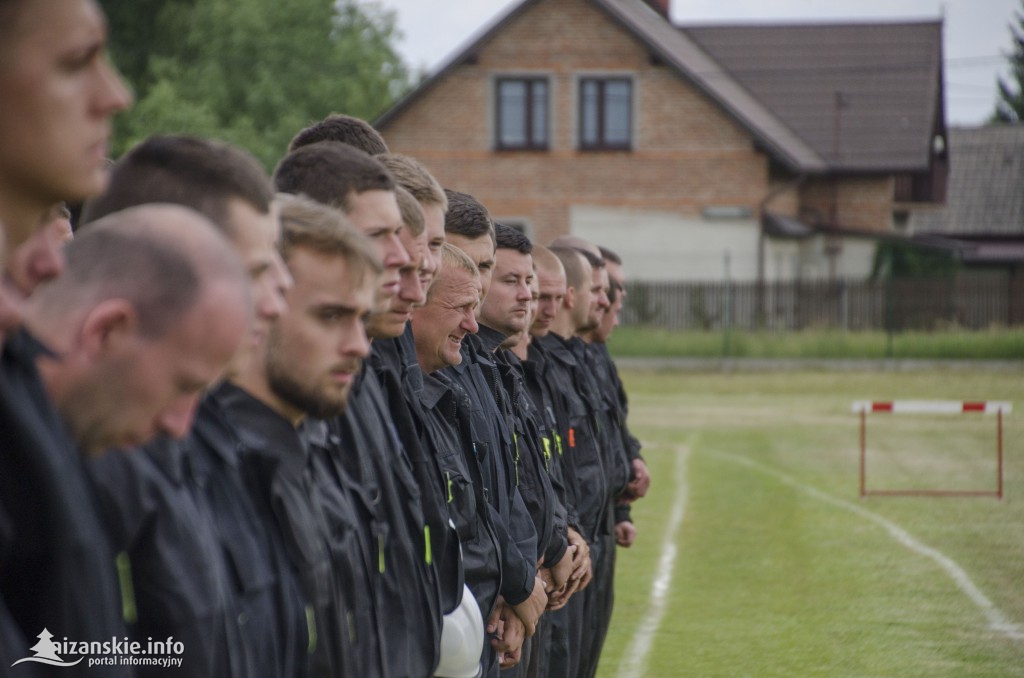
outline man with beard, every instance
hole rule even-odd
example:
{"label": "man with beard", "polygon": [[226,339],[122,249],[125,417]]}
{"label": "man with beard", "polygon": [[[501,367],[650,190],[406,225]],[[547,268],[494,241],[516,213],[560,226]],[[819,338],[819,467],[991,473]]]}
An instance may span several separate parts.
{"label": "man with beard", "polygon": [[[322,488],[339,512],[328,511],[328,519],[339,526],[352,523],[369,546],[370,580],[360,590],[372,599],[365,616],[374,620],[359,649],[367,675],[417,676],[429,672],[437,661],[442,613],[434,567],[425,559],[427,532],[421,493],[409,453],[395,434],[394,416],[403,417],[401,410],[391,411],[376,372],[364,369],[355,381],[349,410],[342,416],[323,422],[309,420],[302,429],[315,457],[332,470],[333,484]],[[367,326],[369,337],[378,340],[401,336],[412,309],[424,301],[421,266],[430,270],[422,212],[414,198],[404,193],[405,219],[393,178],[380,163],[355,147],[332,141],[322,141],[298,147],[282,160],[274,174],[278,189],[305,195],[343,211],[355,228],[371,237],[388,272]],[[344,496],[348,496],[354,515],[343,515],[340,511]],[[444,534],[443,522],[435,530]]]}
{"label": "man with beard", "polygon": [[363,555],[367,548],[353,524],[343,530],[327,516],[355,516],[352,508],[333,503],[346,500],[345,495],[323,491],[333,469],[323,467],[301,439],[297,428],[305,417],[328,418],[344,412],[349,393],[369,349],[363,321],[373,307],[381,266],[373,246],[334,210],[297,198],[288,198],[281,205],[282,233],[281,252],[295,280],[286,297],[290,312],[271,325],[265,346],[238,374],[212,395],[224,417],[240,431],[241,464],[260,511],[284,533],[287,556],[298,573],[299,583],[315,621],[315,636],[310,638],[313,676],[364,675],[363,655],[358,648],[367,629],[356,623],[359,599],[350,597],[367,586]]}

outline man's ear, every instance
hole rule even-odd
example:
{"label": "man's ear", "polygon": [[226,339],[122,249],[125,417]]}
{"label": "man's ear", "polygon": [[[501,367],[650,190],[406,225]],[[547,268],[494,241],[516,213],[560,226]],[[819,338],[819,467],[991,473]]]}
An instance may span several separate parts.
{"label": "man's ear", "polygon": [[575,287],[568,286],[566,290],[563,301],[563,306],[568,310],[572,310],[575,305]]}
{"label": "man's ear", "polygon": [[115,298],[103,301],[95,306],[86,314],[81,331],[82,345],[90,355],[100,355],[119,348],[136,337],[138,330],[138,316],[134,307],[128,300]]}

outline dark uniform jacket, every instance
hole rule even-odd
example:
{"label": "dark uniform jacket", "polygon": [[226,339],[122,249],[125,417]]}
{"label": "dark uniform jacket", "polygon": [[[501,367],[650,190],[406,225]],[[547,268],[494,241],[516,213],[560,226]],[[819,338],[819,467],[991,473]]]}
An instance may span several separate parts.
{"label": "dark uniform jacket", "polygon": [[541,412],[547,434],[542,440],[545,447],[545,457],[550,473],[552,486],[561,505],[564,509],[566,525],[580,532],[579,520],[575,509],[576,497],[575,475],[572,469],[572,456],[565,454],[568,444],[562,432],[569,429],[569,420],[567,400],[568,396],[558,384],[554,384],[549,377],[548,359],[541,344],[535,339],[529,344],[527,360],[521,362],[526,385]]}
{"label": "dark uniform jacket", "polygon": [[439,595],[435,572],[426,559],[427,545],[421,494],[412,466],[397,436],[376,373],[368,367],[362,371],[349,398],[348,409],[344,415],[330,421],[327,449],[339,475],[347,479],[356,497],[364,535],[370,547],[371,563],[371,583],[380,631],[380,648],[387,676],[431,676],[439,658],[441,618]]}
{"label": "dark uniform jacket", "polygon": [[[0,598],[9,614],[0,626],[2,636],[17,636],[13,627],[32,644],[45,627],[57,639],[107,642],[125,635],[114,553],[103,529],[94,489],[74,444],[46,394],[35,364],[35,358],[47,350],[24,330],[5,339],[0,365],[0,500],[5,514],[0,534]],[[61,676],[93,675],[85,660],[73,666],[60,667]],[[104,674],[110,676],[131,675],[129,667],[114,666]],[[18,658],[33,656],[26,644]]]}
{"label": "dark uniform jacket", "polygon": [[423,386],[420,392],[422,424],[429,431],[428,440],[443,477],[443,490],[451,520],[454,524],[461,546],[465,582],[474,595],[484,618],[488,617],[495,604],[502,583],[501,557],[502,545],[492,523],[492,514],[483,493],[484,485],[469,430],[469,398],[462,389],[439,372],[423,376]]}
{"label": "dark uniform jacket", "polygon": [[[310,641],[312,676],[360,675],[355,647],[358,639],[356,619],[344,596],[345,573],[355,570],[353,562],[338,562],[337,557],[358,558],[357,548],[351,541],[358,533],[353,529],[343,532],[331,525],[325,513],[325,502],[309,452],[292,424],[261,402],[233,384],[225,383],[211,395],[238,433],[241,469],[262,520],[277,529],[305,600],[307,617],[312,619]],[[347,555],[339,551],[349,546]]]}
{"label": "dark uniform jacket", "polygon": [[441,371],[469,395],[472,448],[480,464],[485,490],[485,499],[492,509],[494,526],[502,545],[502,595],[509,604],[516,605],[526,600],[533,592],[537,558],[537,536],[529,513],[514,481],[514,443],[509,401],[492,354],[477,335],[467,335],[462,342],[462,362]]}
{"label": "dark uniform jacket", "polygon": [[444,489],[443,476],[437,461],[437,455],[430,452],[437,444],[429,438],[429,430],[421,424],[423,418],[420,397],[423,387],[423,374],[417,362],[411,326],[407,324],[404,334],[396,339],[374,341],[368,363],[379,379],[396,432],[409,461],[419,490],[426,537],[424,559],[432,571],[438,594],[437,607],[442,615],[452,612],[461,602],[464,580],[458,536],[449,516]]}
{"label": "dark uniform jacket", "polygon": [[[112,451],[89,464],[103,508],[105,528],[118,551],[123,574],[130,582],[135,609],[128,620],[130,638],[145,643],[147,638],[174,638],[184,645],[183,666],[193,676],[256,676],[239,621],[241,614],[229,576],[229,564],[222,548],[214,517],[205,510],[205,504],[197,501],[188,485],[183,448],[170,440],[160,439],[140,449]],[[162,673],[165,669],[158,667],[138,667],[138,675]]]}
{"label": "dark uniform jacket", "polygon": [[566,467],[575,482],[575,510],[581,534],[591,544],[606,530],[608,486],[606,479],[597,412],[587,393],[595,388],[585,373],[586,366],[572,348],[577,338],[567,340],[551,332],[535,342],[543,353],[547,367],[545,373],[550,385],[550,391],[559,393],[563,401],[564,420],[560,422],[565,455],[572,457]]}
{"label": "dark uniform jacket", "polygon": [[593,390],[592,402],[596,409],[601,435],[607,481],[608,500],[612,503],[624,490],[632,475],[631,457],[626,445],[625,418],[621,408],[617,386],[613,380],[611,359],[603,344],[588,344],[580,340],[574,347],[586,368],[585,372],[589,377]]}
{"label": "dark uniform jacket", "polygon": [[479,334],[484,346],[496,349],[493,355],[510,408],[510,421],[513,431],[514,480],[530,515],[537,535],[538,554],[549,566],[559,561],[567,548],[565,512],[556,495],[551,480],[551,444],[549,439],[547,451],[544,446],[546,423],[540,410],[526,386],[521,362],[512,352],[497,348],[504,339],[501,333],[481,325]]}
{"label": "dark uniform jacket", "polygon": [[[602,381],[602,389],[607,389],[609,394],[614,394],[615,415],[620,423],[621,434],[626,457],[629,463],[628,479],[633,480],[632,464],[633,460],[642,458],[640,451],[642,446],[639,440],[629,431],[627,422],[628,412],[628,399],[616,365],[609,352],[606,344],[596,343],[589,346],[594,357],[594,361],[598,368],[597,376]],[[630,504],[620,501],[615,506],[615,523],[630,520]]]}

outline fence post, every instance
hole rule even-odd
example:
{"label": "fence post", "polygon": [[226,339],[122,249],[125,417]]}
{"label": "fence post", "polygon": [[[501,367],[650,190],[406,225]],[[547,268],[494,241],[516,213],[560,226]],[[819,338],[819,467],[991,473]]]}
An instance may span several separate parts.
{"label": "fence post", "polygon": [[849,326],[849,292],[846,279],[839,280],[840,304],[840,328],[843,333],[848,332]]}

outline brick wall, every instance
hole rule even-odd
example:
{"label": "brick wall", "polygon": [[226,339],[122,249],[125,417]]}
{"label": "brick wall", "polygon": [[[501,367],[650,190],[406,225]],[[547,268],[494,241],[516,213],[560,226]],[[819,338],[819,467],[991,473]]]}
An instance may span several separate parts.
{"label": "brick wall", "polygon": [[894,189],[892,176],[868,177],[820,178],[807,181],[800,189],[800,202],[807,222],[815,223],[817,217],[822,225],[836,225],[849,229],[878,232],[887,232],[892,230],[892,198]]}
{"label": "brick wall", "polygon": [[[459,65],[382,130],[392,150],[416,156],[448,187],[468,192],[482,201],[496,217],[527,218],[541,243],[569,230],[569,205],[604,205],[697,214],[707,205],[738,205],[755,209],[768,190],[768,160],[754,148],[750,135],[669,68],[652,63],[648,49],[587,0],[543,0],[507,22],[500,32],[477,52],[472,62]],[[540,74],[550,77],[552,147],[546,152],[493,151],[493,77],[511,74]],[[577,105],[576,78],[590,73],[632,76],[635,102],[634,150],[630,152],[583,152],[576,150]]]}

